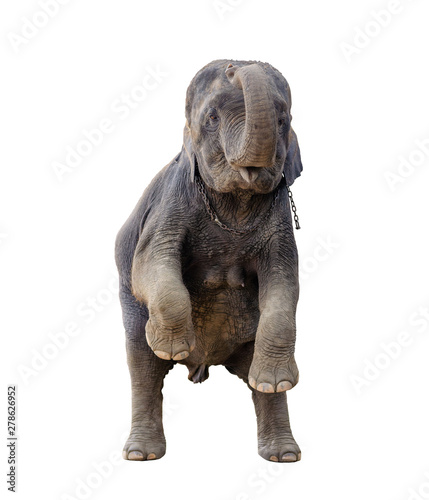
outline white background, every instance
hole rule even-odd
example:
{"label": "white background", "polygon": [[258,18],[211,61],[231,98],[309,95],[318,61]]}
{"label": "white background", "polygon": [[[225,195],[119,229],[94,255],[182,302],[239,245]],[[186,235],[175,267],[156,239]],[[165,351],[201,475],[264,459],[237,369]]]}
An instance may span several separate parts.
{"label": "white background", "polygon": [[[420,0],[398,2],[358,0],[269,1],[245,0],[132,1],[70,0],[27,40],[16,42],[34,15],[43,24],[38,0],[1,3],[1,122],[0,238],[2,375],[1,400],[1,492],[6,494],[6,384],[18,384],[19,424],[18,498],[196,498],[234,500],[268,498],[401,499],[429,497],[428,365],[429,330],[424,308],[429,307],[428,216],[429,147],[422,151],[415,141],[429,141],[428,3]],[[294,124],[301,146],[305,172],[292,188],[303,229],[296,234],[302,267],[296,356],[300,370],[300,383],[288,395],[293,432],[303,451],[299,464],[270,464],[257,455],[255,417],[249,389],[222,367],[211,368],[209,381],[197,386],[188,382],[186,368],[178,366],[168,375],[165,386],[167,455],[151,463],[115,461],[129,430],[131,398],[120,306],[117,298],[113,254],[114,237],[150,180],[181,149],[186,87],[194,75],[205,64],[217,58],[252,59],[270,62],[284,74],[292,87]],[[67,147],[76,148],[86,130],[95,129],[104,118],[111,118],[113,131],[70,172],[58,178],[52,162],[65,162]],[[165,74],[127,116],[113,111],[114,102],[141,84],[149,68]],[[358,29],[372,33],[356,38],[360,47],[347,59],[343,43],[354,44]],[[58,334],[74,321],[80,331],[73,337]],[[374,13],[392,7],[393,13],[374,23]],[[67,344],[52,351],[52,334]],[[392,188],[386,180],[386,171],[398,175]],[[398,336],[407,341],[393,353]],[[411,163],[397,173],[402,157]],[[391,355],[385,354],[382,343],[390,345]],[[96,470],[104,462],[104,478]],[[331,248],[321,252],[320,243]]]}

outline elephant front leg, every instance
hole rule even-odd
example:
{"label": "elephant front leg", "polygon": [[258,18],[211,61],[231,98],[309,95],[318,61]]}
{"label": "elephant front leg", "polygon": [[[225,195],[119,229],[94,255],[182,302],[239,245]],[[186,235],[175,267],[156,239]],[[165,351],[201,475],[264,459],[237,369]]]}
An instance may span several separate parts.
{"label": "elephant front leg", "polygon": [[181,360],[189,356],[195,345],[195,338],[191,315],[192,311],[189,293],[183,283],[179,265],[173,261],[167,264],[149,260],[142,265],[137,263],[134,267],[132,280],[134,297],[148,305],[149,318],[145,328],[148,345],[158,357],[167,360]]}
{"label": "elephant front leg", "polygon": [[260,319],[256,335],[254,355],[249,372],[249,384],[258,391],[266,393],[271,393],[287,391],[297,384],[299,376],[298,369],[294,358],[296,331],[295,322],[295,312],[298,292],[286,286],[273,286],[267,290],[263,296]]}
{"label": "elephant front leg", "polygon": [[181,360],[189,356],[190,352],[195,348],[195,339],[191,315],[191,305],[187,291],[183,291],[176,288],[171,284],[160,291],[149,304],[149,319],[146,325],[146,336],[148,344],[156,355],[165,360]]}

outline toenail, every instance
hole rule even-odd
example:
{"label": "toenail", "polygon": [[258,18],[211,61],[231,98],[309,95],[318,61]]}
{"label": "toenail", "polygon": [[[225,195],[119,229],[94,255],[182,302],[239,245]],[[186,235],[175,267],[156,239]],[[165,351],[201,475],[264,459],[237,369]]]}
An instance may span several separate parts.
{"label": "toenail", "polygon": [[154,350],[155,355],[162,359],[167,360],[171,359],[171,355],[170,354],[163,351],[156,350],[155,352]]}
{"label": "toenail", "polygon": [[127,460],[128,456],[127,452],[124,450],[122,452],[122,458],[126,460]]}
{"label": "toenail", "polygon": [[278,457],[276,456],[270,456],[270,461],[278,462]]}
{"label": "toenail", "polygon": [[141,452],[137,451],[131,451],[130,453],[129,451],[128,458],[130,460],[143,460],[143,455]]}
{"label": "toenail", "polygon": [[249,385],[255,389],[256,389],[256,382],[254,378],[253,377],[249,377],[248,379]]}
{"label": "toenail", "polygon": [[268,393],[274,393],[274,389],[272,385],[268,383],[261,383],[257,386],[257,390],[261,392]]}
{"label": "toenail", "polygon": [[147,457],[148,460],[156,459],[156,455],[154,453],[150,453]]}
{"label": "toenail", "polygon": [[177,354],[173,357],[173,360],[181,360],[189,356],[189,352],[187,351],[183,351]]}
{"label": "toenail", "polygon": [[281,381],[277,386],[277,392],[281,392],[289,390],[292,388],[292,384],[288,381]]}
{"label": "toenail", "polygon": [[282,461],[289,462],[293,462],[297,461],[296,455],[293,453],[287,453],[282,456]]}

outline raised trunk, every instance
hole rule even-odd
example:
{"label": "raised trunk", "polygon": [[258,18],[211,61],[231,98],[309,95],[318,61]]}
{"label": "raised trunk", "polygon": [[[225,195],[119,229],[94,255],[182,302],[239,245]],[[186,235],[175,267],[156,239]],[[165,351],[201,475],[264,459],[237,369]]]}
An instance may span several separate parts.
{"label": "raised trunk", "polygon": [[242,67],[231,67],[226,70],[227,77],[234,86],[243,90],[245,106],[245,123],[244,130],[239,138],[235,140],[235,144],[230,144],[226,152],[229,163],[234,167],[271,167],[275,160],[277,129],[275,109],[272,100],[267,76],[261,67],[257,63]]}

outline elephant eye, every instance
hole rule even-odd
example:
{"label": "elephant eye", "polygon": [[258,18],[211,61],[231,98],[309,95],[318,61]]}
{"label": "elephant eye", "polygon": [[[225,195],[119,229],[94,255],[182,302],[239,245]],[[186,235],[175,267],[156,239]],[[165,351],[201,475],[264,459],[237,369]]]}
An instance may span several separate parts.
{"label": "elephant eye", "polygon": [[206,124],[206,128],[209,130],[213,131],[218,128],[217,127],[219,124],[219,118],[217,113],[215,109],[211,108],[213,109],[210,109],[207,116],[208,116]]}

